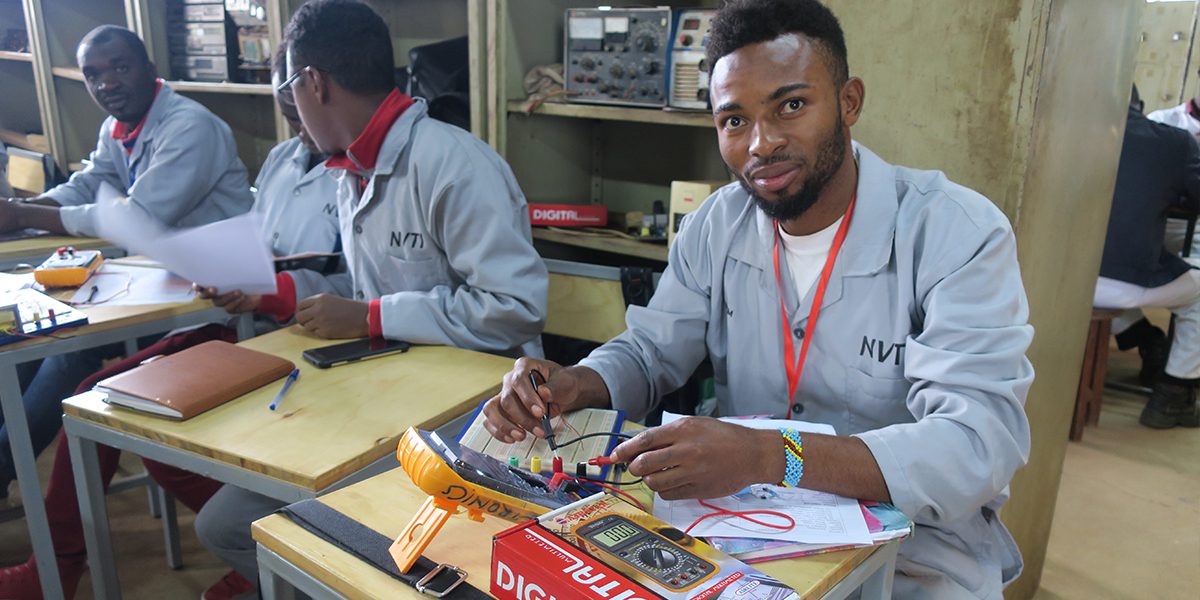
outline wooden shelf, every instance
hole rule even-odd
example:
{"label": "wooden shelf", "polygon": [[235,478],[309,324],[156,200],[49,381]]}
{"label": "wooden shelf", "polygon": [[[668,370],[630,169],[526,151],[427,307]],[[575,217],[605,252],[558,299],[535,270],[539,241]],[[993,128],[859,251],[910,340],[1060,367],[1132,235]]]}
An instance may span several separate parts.
{"label": "wooden shelf", "polygon": [[600,233],[588,233],[586,229],[577,233],[539,227],[533,227],[532,232],[532,238],[561,244],[664,262],[668,260],[668,247],[665,245],[629,239],[613,235],[607,235]]}
{"label": "wooden shelf", "polygon": [[30,63],[32,63],[32,54],[27,52],[9,51],[0,51],[0,60],[15,61]]}
{"label": "wooden shelf", "polygon": [[44,154],[49,154],[50,150],[48,139],[45,135],[35,134],[25,134],[10,130],[4,129],[0,129],[0,141],[9,146],[17,147]]}
{"label": "wooden shelf", "polygon": [[52,73],[54,76],[75,81],[83,82],[84,80],[83,74],[79,68],[71,67],[52,67]]}
{"label": "wooden shelf", "polygon": [[[554,102],[544,102],[531,114],[562,117],[632,122],[713,128],[713,116],[704,112],[682,111],[648,108],[642,108]],[[509,101],[508,112],[513,113],[527,114],[528,101]]]}
{"label": "wooden shelf", "polygon": [[[268,84],[256,84],[221,82],[171,81],[165,81],[169,86],[178,92],[221,93],[229,94],[272,95],[272,86]],[[80,69],[71,67],[55,67],[51,70],[55,76],[76,81],[83,82],[84,78]]]}
{"label": "wooden shelf", "polygon": [[218,82],[176,81],[165,82],[178,92],[222,93],[229,94],[272,95],[273,91],[271,84],[261,84]]}

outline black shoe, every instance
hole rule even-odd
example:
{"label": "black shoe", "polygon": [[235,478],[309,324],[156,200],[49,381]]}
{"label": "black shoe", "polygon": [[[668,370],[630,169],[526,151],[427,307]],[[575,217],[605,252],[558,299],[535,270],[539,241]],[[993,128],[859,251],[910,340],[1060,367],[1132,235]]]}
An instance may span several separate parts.
{"label": "black shoe", "polygon": [[1200,426],[1200,418],[1197,414],[1195,386],[1165,377],[1154,383],[1151,396],[1139,419],[1142,425],[1157,429],[1167,429],[1175,426],[1196,427]]}
{"label": "black shoe", "polygon": [[1169,346],[1165,332],[1153,326],[1144,336],[1138,347],[1138,353],[1142,360],[1142,365],[1139,375],[1139,379],[1144,385],[1151,386],[1164,372],[1169,353]]}

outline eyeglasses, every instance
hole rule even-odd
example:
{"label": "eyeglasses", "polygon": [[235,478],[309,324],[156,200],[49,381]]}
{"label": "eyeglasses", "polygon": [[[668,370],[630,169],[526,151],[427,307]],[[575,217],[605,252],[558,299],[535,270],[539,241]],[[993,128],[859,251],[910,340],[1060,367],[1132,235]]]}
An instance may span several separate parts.
{"label": "eyeglasses", "polygon": [[291,87],[301,75],[310,69],[315,69],[310,64],[295,72],[276,87],[276,91],[282,94],[291,94]]}

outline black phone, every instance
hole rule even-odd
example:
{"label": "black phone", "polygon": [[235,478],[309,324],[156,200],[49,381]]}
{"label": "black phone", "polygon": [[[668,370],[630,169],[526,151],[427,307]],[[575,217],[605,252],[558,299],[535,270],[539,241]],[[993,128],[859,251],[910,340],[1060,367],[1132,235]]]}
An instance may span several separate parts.
{"label": "black phone", "polygon": [[303,358],[319,368],[325,368],[369,358],[404,352],[410,348],[410,344],[403,341],[378,338],[366,338],[338,344],[305,350],[302,354]]}

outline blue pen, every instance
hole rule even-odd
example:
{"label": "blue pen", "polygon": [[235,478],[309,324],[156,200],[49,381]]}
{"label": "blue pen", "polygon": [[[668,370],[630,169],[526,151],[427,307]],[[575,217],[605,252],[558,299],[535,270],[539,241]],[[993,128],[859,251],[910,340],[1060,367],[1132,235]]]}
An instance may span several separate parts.
{"label": "blue pen", "polygon": [[288,376],[282,388],[269,406],[270,411],[275,410],[292,384],[298,377],[300,370],[297,368],[292,371]]}

